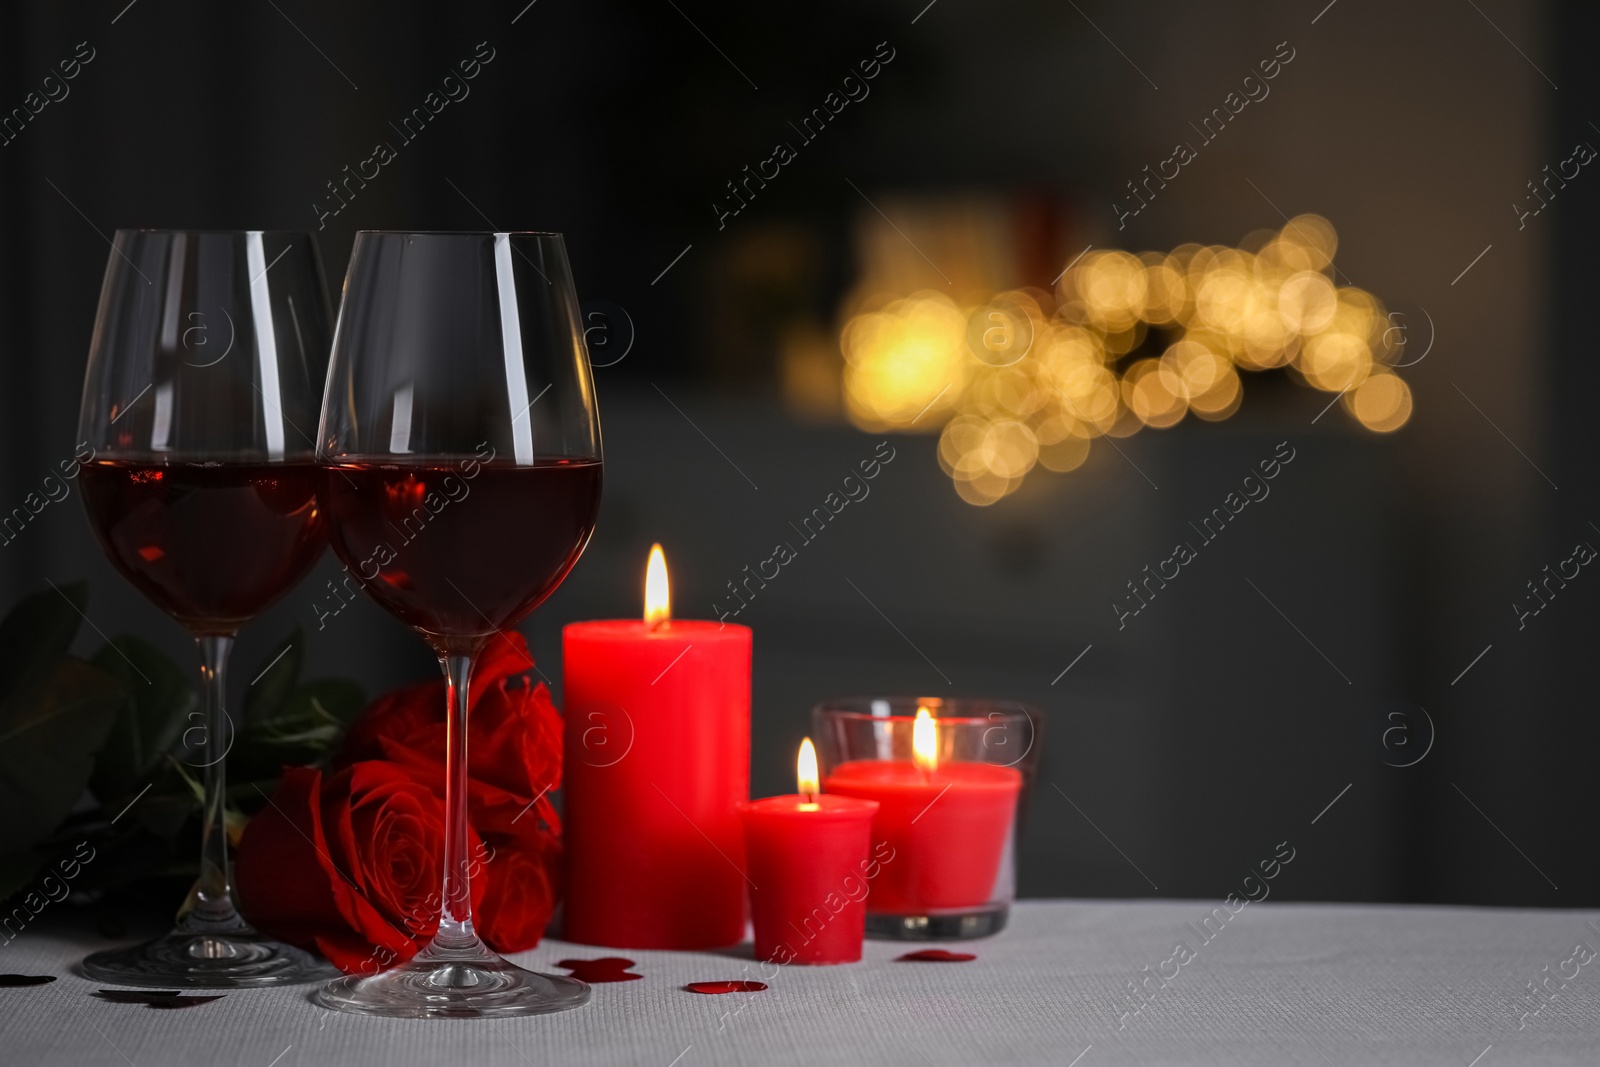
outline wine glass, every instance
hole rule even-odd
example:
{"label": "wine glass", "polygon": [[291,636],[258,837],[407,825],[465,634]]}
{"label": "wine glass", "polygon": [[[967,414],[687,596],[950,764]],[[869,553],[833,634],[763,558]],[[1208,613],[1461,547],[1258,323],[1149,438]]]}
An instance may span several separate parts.
{"label": "wine glass", "polygon": [[233,895],[224,818],[225,758],[235,732],[226,708],[226,667],[237,630],[298,582],[318,560],[325,543],[315,492],[317,474],[311,437],[326,354],[329,313],[325,283],[311,234],[257,231],[120,230],[116,233],[101,293],[80,408],[79,435],[94,450],[79,471],[86,512],[99,543],[117,570],[193,635],[201,655],[202,722],[184,735],[205,734],[192,765],[203,773],[201,870],[172,932],[150,943],[92,954],[82,964],[91,979],[137,985],[223,987],[280,985],[325,977],[331,968],[306,952],[263,938],[240,917]]}
{"label": "wine glass", "polygon": [[537,233],[415,233],[362,231],[355,239],[336,331],[318,435],[319,495],[333,549],[381,606],[418,632],[436,653],[448,683],[442,905],[437,935],[413,960],[379,974],[335,979],[315,996],[323,1006],[353,1013],[397,1017],[521,1016],[564,1010],[586,1002],[590,988],[580,980],[526,971],[494,953],[473,933],[467,812],[467,702],[473,661],[490,637],[521,620],[556,588],[575,564],[592,532],[600,500],[602,467],[598,418],[577,300],[561,235]]}

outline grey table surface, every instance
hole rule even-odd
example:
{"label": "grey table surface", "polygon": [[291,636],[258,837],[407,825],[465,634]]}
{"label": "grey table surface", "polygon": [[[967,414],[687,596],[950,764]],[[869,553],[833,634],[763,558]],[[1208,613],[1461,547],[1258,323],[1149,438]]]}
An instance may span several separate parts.
{"label": "grey table surface", "polygon": [[[771,968],[733,954],[608,950],[551,941],[514,959],[547,970],[560,958],[626,955],[643,980],[598,986],[586,1007],[553,1016],[508,1020],[378,1020],[326,1012],[308,1001],[309,987],[236,992],[210,1005],[176,1011],[101,1001],[71,967],[96,941],[71,929],[29,929],[0,948],[0,971],[60,975],[50,986],[0,989],[0,1064],[129,1067],[196,1064],[252,1067],[454,1065],[638,1065],[644,1067],[838,1063],[920,1065],[1008,1063],[1087,1067],[1116,1064],[1435,1065],[1600,1064],[1600,929],[1592,912],[1254,903],[1218,919],[1212,902],[1029,901],[1016,906],[1009,929],[989,940],[945,945],[978,954],[966,963],[895,963],[914,944],[870,942],[859,965]],[[688,981],[765,978],[768,991],[707,997],[683,990]]]}

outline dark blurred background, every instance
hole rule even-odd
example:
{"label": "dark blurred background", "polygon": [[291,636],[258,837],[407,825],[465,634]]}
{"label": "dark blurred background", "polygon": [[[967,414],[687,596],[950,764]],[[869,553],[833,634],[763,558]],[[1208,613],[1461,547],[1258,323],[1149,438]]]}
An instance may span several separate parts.
{"label": "dark blurred background", "polygon": [[[87,4],[9,3],[0,15],[0,111],[19,107],[61,60],[90,55],[66,95],[8,131],[0,152],[0,513],[19,505],[73,448],[78,394],[110,232],[137,226],[316,229],[334,295],[356,229],[547,229],[565,232],[582,300],[601,311],[591,338],[606,442],[607,491],[596,539],[568,582],[525,626],[543,671],[559,685],[560,625],[574,619],[637,614],[648,545],[666,545],[679,615],[701,616],[885,439],[896,451],[884,474],[738,616],[756,630],[753,777],[757,794],[785,791],[811,703],[841,693],[979,694],[1038,701],[1049,726],[1021,855],[1026,895],[1220,897],[1281,839],[1298,849],[1280,898],[1596,906],[1594,663],[1600,580],[1583,572],[1520,629],[1514,603],[1583,541],[1600,544],[1594,463],[1596,233],[1600,178],[1581,169],[1532,217],[1530,187],[1600,134],[1590,5],[1480,0],[1153,3],[927,0],[720,5],[699,1],[313,5],[300,0],[98,0]],[[1283,371],[1247,375],[1236,415],[1100,442],[1074,472],[1031,471],[1022,487],[987,507],[964,501],[936,460],[938,418],[904,433],[858,429],[841,400],[839,333],[888,246],[899,250],[904,290],[1050,285],[1083,247],[1169,250],[1185,242],[1229,244],[1307,212],[1337,227],[1339,284],[1361,287],[1404,316],[1413,414],[1399,431],[1376,434]],[[51,504],[0,549],[0,592],[6,604],[52,580],[89,579],[91,622],[106,635],[133,629],[188,657],[179,630],[105,563],[74,499]],[[348,674],[375,690],[434,671],[423,644],[366,601],[319,627],[312,603],[336,569],[331,561],[243,635],[235,684],[295,624],[310,630],[311,672]],[[1110,605],[1283,440],[1296,451],[1271,491],[1122,630]],[[1270,87],[1121,230],[1115,202],[1257,66],[1285,45],[1294,55]],[[483,42],[494,58],[409,144],[393,128]],[[811,143],[789,132],[858,66],[887,48],[894,58]],[[785,139],[799,152],[736,216],[728,187]],[[397,156],[332,214],[330,190],[384,141]]]}

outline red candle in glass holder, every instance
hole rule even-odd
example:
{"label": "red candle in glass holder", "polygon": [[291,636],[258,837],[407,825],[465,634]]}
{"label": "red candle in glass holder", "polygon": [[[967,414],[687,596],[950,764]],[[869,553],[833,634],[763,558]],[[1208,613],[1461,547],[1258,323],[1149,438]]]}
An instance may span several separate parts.
{"label": "red candle in glass holder", "polygon": [[780,963],[827,964],[855,962],[861,958],[867,894],[884,865],[870,854],[873,815],[880,809],[876,801],[819,794],[815,751],[809,737],[802,743],[798,764],[799,794],[750,801],[740,806],[744,827],[757,960]]}
{"label": "red candle in glass holder", "polygon": [[574,942],[615,947],[687,949],[722,947],[742,941],[746,926],[743,838],[737,807],[749,797],[749,754],[751,631],[745,626],[672,619],[665,563],[657,544],[647,567],[645,619],[580,622],[563,628],[565,725],[564,830],[568,875],[563,938]]}
{"label": "red candle in glass holder", "polygon": [[937,721],[920,708],[913,729],[913,760],[854,760],[837,765],[824,783],[825,793],[878,801],[879,809],[873,824],[873,845],[891,857],[872,886],[871,907],[874,913],[910,914],[983,905],[992,897],[1016,810],[1023,775],[1013,767],[977,762],[938,763]]}

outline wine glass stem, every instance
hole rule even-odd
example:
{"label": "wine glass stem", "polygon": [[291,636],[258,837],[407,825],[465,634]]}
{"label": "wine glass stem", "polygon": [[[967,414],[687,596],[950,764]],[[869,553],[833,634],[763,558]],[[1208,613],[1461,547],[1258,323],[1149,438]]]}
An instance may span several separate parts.
{"label": "wine glass stem", "polygon": [[448,682],[446,744],[446,787],[445,802],[443,907],[435,944],[443,948],[463,947],[476,943],[472,920],[468,834],[468,702],[470,677],[475,658],[469,655],[445,655],[439,659]]}
{"label": "wine glass stem", "polygon": [[209,635],[196,638],[202,661],[202,719],[205,735],[200,764],[203,774],[203,800],[200,875],[191,892],[179,928],[232,933],[249,929],[236,911],[232,893],[225,815],[226,757],[234,736],[233,724],[225,708],[227,663],[234,643],[232,635]]}

